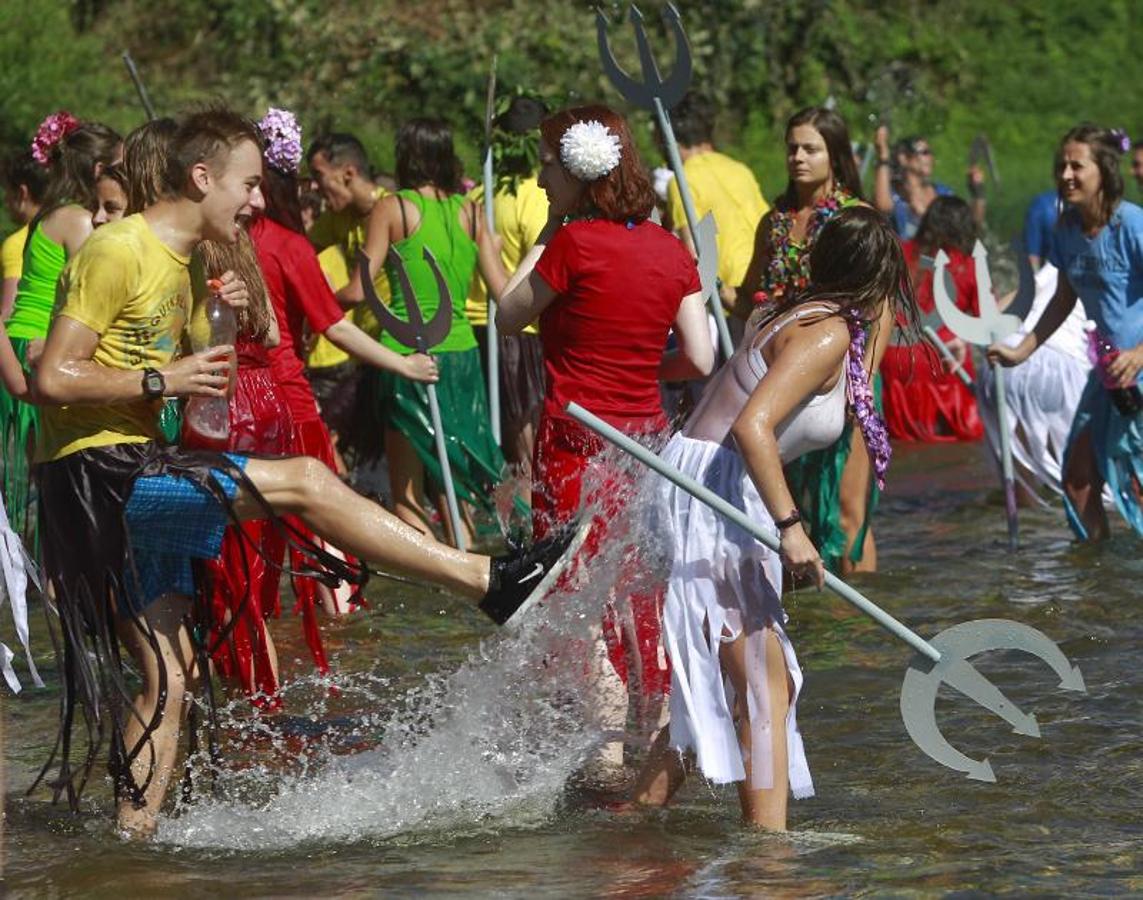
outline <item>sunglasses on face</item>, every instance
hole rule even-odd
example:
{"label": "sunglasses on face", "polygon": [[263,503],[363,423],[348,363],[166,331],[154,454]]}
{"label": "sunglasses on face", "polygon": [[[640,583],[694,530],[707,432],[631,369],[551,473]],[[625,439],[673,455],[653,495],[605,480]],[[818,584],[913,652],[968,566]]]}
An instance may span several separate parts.
{"label": "sunglasses on face", "polygon": [[932,152],[931,148],[927,147],[919,147],[912,150],[912,155],[917,156],[932,156]]}

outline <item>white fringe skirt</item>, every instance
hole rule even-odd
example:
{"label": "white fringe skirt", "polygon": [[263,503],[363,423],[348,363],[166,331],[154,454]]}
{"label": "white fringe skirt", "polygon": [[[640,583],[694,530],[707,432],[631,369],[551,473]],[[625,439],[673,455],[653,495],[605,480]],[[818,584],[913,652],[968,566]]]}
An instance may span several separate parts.
{"label": "white fringe skirt", "polygon": [[[775,631],[793,690],[786,721],[789,786],[795,799],[813,796],[814,790],[796,718],[796,701],[804,681],[792,644],[783,627],[788,618],[781,605],[782,568],[779,557],[731,522],[666,480],[660,480],[654,511],[670,552],[670,574],[663,616],[664,645],[671,662],[670,739],[677,751],[694,750],[703,776],[719,784],[746,780],[745,768],[733,718],[734,690],[722,673],[718,651],[723,641],[745,634],[748,698],[752,742],[751,789],[772,788],[774,783],[770,705],[766,677],[766,628]],[[662,454],[665,460],[745,512],[753,521],[778,533],[737,452],[715,443],[675,435]]]}

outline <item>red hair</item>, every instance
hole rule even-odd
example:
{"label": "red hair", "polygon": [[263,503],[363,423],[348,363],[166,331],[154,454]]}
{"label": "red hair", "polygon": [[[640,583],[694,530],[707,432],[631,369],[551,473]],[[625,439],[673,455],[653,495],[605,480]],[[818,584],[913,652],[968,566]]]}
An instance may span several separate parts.
{"label": "red hair", "polygon": [[588,105],[560,110],[542,121],[540,130],[543,140],[558,158],[560,150],[560,140],[569,127],[578,122],[599,121],[620,139],[620,160],[616,168],[606,175],[589,182],[584,182],[585,190],[580,206],[573,214],[593,214],[613,221],[644,220],[650,215],[655,203],[655,197],[652,186],[633,141],[629,127],[623,116],[605,105]]}

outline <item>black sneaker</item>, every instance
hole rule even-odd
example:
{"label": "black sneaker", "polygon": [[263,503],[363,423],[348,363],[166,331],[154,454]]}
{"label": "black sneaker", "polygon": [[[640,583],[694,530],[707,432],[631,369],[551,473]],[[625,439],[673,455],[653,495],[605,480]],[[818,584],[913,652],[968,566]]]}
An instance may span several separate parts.
{"label": "black sneaker", "polygon": [[546,538],[536,542],[527,548],[514,550],[508,554],[491,558],[489,590],[478,607],[499,625],[504,625],[527,610],[544,597],[566,570],[590,531],[591,522],[579,524],[572,523]]}

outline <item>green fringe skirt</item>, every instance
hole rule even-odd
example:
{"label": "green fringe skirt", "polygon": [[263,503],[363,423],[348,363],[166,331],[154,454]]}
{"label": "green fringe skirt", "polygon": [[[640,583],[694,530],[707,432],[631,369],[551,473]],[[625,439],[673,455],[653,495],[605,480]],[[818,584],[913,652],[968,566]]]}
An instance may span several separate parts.
{"label": "green fringe skirt", "polygon": [[[479,349],[435,354],[440,374],[436,389],[452,477],[458,498],[484,510],[492,509],[492,490],[503,477],[504,458],[492,435]],[[360,461],[380,457],[382,430],[386,428],[400,432],[412,443],[433,487],[440,493],[444,490],[431,420],[426,386],[392,373],[373,370],[365,377],[358,421],[353,443]]]}
{"label": "green fringe skirt", "polygon": [[[12,529],[23,537],[30,551],[38,557],[38,545],[35,532],[35,518],[31,500],[30,480],[30,460],[34,452],[40,424],[38,408],[14,398],[4,390],[0,390],[0,447],[2,454],[0,461],[0,486]],[[29,339],[11,339],[14,352],[27,372],[25,360]]]}
{"label": "green fringe skirt", "polygon": [[[854,425],[851,420],[846,426],[840,438],[830,447],[806,454],[785,467],[786,479],[810,537],[830,572],[840,572],[840,563],[846,552],[846,537],[840,521],[840,484],[854,435]],[[859,562],[863,554],[863,543],[880,496],[880,492],[871,476],[865,517],[849,552],[849,562]],[[873,381],[874,399],[878,415],[883,411],[881,376],[878,372]]]}

